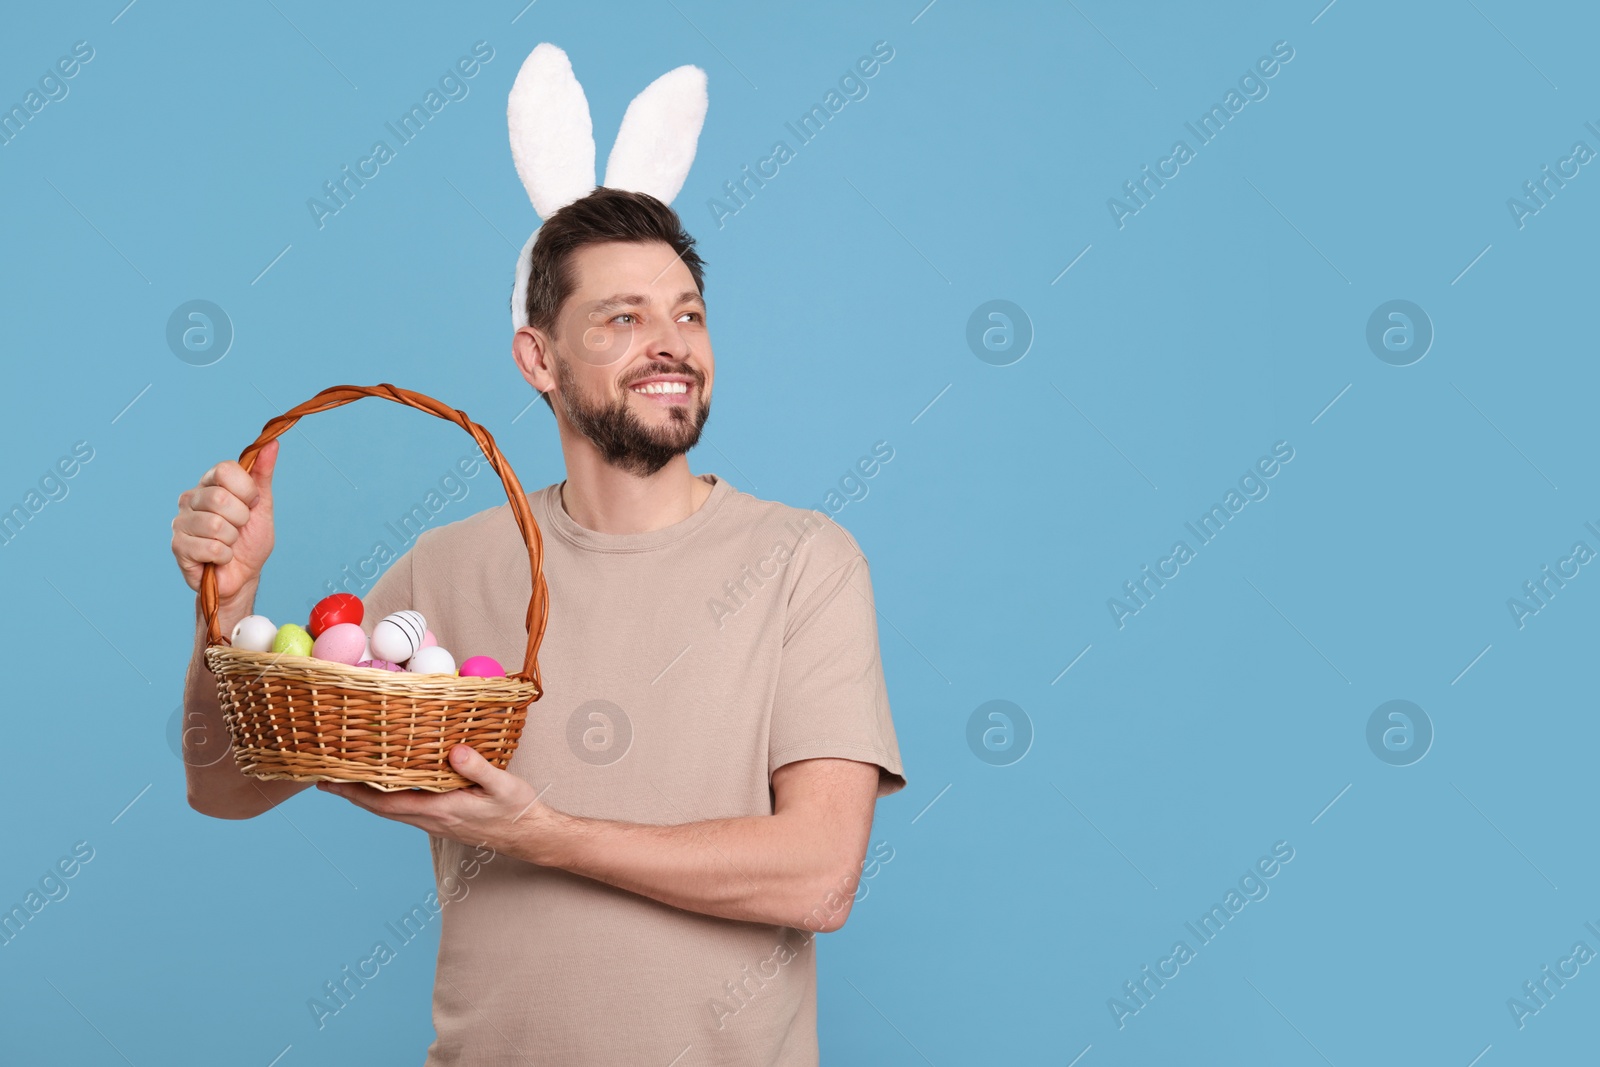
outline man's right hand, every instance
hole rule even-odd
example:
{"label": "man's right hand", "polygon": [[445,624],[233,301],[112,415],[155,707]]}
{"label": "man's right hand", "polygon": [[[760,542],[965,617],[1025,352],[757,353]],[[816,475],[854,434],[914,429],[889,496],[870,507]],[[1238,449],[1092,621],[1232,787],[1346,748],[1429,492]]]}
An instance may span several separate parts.
{"label": "man's right hand", "polygon": [[219,605],[226,605],[248,588],[253,590],[274,544],[271,482],[279,445],[275,438],[260,449],[251,470],[246,472],[238,462],[228,459],[208,469],[196,486],[183,492],[178,499],[179,509],[173,521],[172,551],[189,587],[198,593],[205,562],[214,564]]}

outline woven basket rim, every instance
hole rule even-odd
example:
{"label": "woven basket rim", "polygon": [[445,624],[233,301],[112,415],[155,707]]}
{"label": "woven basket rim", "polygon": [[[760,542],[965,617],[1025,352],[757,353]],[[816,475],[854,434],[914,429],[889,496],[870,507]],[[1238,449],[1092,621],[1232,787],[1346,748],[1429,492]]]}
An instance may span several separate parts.
{"label": "woven basket rim", "polygon": [[447,674],[426,674],[359,667],[307,656],[251,651],[224,645],[212,645],[205,649],[206,659],[214,674],[232,677],[253,672],[264,678],[296,677],[301,680],[322,683],[333,689],[397,696],[414,695],[431,699],[443,696],[453,696],[469,701],[476,697],[494,700],[520,697],[526,694],[531,702],[543,695],[540,684],[518,673],[499,677],[465,677]]}

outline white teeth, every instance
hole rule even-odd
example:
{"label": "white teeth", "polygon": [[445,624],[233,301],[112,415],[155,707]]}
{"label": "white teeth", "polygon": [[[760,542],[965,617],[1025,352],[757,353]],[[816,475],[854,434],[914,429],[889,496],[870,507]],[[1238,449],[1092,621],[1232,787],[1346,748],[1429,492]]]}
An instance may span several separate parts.
{"label": "white teeth", "polygon": [[641,386],[633,387],[633,391],[648,394],[681,394],[687,392],[687,384],[680,382],[667,382],[663,383],[651,383]]}

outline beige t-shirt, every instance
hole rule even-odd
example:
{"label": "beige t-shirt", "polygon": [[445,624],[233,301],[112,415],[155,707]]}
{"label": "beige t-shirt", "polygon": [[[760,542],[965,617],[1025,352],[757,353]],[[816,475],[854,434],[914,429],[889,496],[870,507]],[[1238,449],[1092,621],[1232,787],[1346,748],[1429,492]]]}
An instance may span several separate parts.
{"label": "beige t-shirt", "polygon": [[[771,772],[783,764],[814,757],[841,757],[879,765],[879,797],[905,787],[880,659],[869,567],[855,539],[824,515],[747,495],[714,475],[700,475],[713,489],[697,512],[666,528],[638,534],[604,534],[579,526],[560,505],[560,483],[528,496],[543,542],[550,617],[538,656],[545,693],[534,705],[509,769],[543,791],[544,803],[576,815],[655,824],[772,814]],[[809,1065],[818,1063],[814,934],[807,929],[729,920],[683,910],[584,877],[430,837],[442,919],[433,1008],[436,1034],[426,1066],[508,1064]],[[404,607],[421,611],[440,643],[458,657],[490,654],[512,672],[522,668],[531,581],[527,551],[508,504],[423,532],[363,598],[369,623]],[[812,914],[820,919],[844,900],[836,895]]]}

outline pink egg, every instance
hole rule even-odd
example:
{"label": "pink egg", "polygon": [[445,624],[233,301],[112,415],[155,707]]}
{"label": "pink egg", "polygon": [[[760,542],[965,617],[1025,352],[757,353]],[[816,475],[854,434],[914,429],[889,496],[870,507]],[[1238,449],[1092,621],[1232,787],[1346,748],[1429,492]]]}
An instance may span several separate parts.
{"label": "pink egg", "polygon": [[506,673],[501,665],[491,657],[485,656],[474,656],[461,663],[458,673],[460,677],[504,677]]}
{"label": "pink egg", "polygon": [[360,625],[348,622],[331,625],[319,635],[313,645],[312,654],[314,658],[355,666],[361,659],[366,646],[366,636]]}
{"label": "pink egg", "polygon": [[418,648],[425,648],[437,645],[437,641],[435,636],[431,630],[425,630],[424,636]]}
{"label": "pink egg", "polygon": [[354,666],[396,672],[403,672],[404,668],[400,665],[388,661],[380,660],[367,659],[356,663]]}

